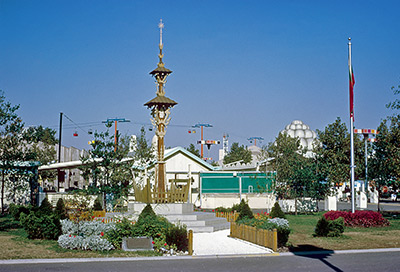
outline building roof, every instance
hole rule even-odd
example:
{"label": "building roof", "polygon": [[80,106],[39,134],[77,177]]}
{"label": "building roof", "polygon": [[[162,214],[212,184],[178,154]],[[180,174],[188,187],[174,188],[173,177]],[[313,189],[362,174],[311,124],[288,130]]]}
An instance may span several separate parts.
{"label": "building roof", "polygon": [[186,149],[179,146],[178,147],[172,148],[165,151],[164,159],[167,160],[172,157],[179,153],[181,153],[193,160],[197,162],[197,163],[210,170],[211,171],[217,170],[221,167],[217,167],[213,166],[200,158],[187,150]]}

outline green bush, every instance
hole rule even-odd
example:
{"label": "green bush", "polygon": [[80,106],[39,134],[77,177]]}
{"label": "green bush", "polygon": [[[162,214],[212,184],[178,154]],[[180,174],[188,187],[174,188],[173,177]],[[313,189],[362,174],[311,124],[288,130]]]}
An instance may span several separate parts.
{"label": "green bush", "polygon": [[15,220],[13,216],[9,215],[5,215],[7,216],[0,217],[0,231],[6,231],[10,229],[16,229],[21,228],[19,221]]}
{"label": "green bush", "polygon": [[47,196],[46,198],[44,198],[39,208],[39,210],[42,214],[51,215],[53,212],[53,208],[49,201],[48,200]]}
{"label": "green bush", "polygon": [[314,236],[329,237],[336,237],[341,236],[344,231],[344,218],[340,217],[334,220],[327,220],[323,215],[320,220],[316,224]]}
{"label": "green bush", "polygon": [[134,226],[131,221],[125,218],[123,218],[120,222],[116,223],[116,227],[106,232],[105,236],[104,236],[108,241],[112,243],[115,248],[120,249],[122,243],[123,237],[135,237]]}
{"label": "green bush", "polygon": [[31,212],[29,211],[36,211],[37,209],[37,207],[33,207],[32,205],[24,206],[22,205],[10,204],[10,213],[14,218],[15,220],[19,221],[21,213],[28,214]]}
{"label": "green bush", "polygon": [[184,251],[182,252],[188,251],[188,244],[187,229],[185,225],[173,225],[167,230],[166,235],[166,243],[169,245],[175,245],[178,251]]}
{"label": "green bush", "polygon": [[93,209],[95,211],[102,211],[103,209],[101,202],[99,197],[97,198],[96,198],[94,202]]}
{"label": "green bush", "polygon": [[65,204],[62,198],[59,198],[56,205],[54,212],[59,216],[60,220],[67,219],[68,217],[67,211],[65,205]]}
{"label": "green bush", "polygon": [[242,199],[239,205],[239,215],[236,221],[237,221],[241,220],[245,218],[252,219],[254,217],[253,213],[249,206],[247,202],[246,202]]}
{"label": "green bush", "polygon": [[163,217],[159,216],[147,216],[140,219],[137,222],[134,226],[134,237],[146,236],[154,238],[153,239],[153,240],[160,239],[165,239],[165,235],[167,231],[172,225],[168,220]]}
{"label": "green bush", "polygon": [[273,218],[281,218],[286,219],[286,217],[280,206],[278,202],[275,202],[275,203],[272,209],[271,208],[270,217]]}
{"label": "green bush", "polygon": [[53,214],[51,215],[47,215],[39,212],[35,213],[31,211],[27,216],[24,212],[20,216],[20,221],[23,227],[28,234],[28,239],[41,239],[56,240],[61,234],[61,226],[60,221],[57,215]]}
{"label": "green bush", "polygon": [[138,222],[144,219],[145,218],[150,216],[151,217],[156,217],[156,215],[150,204],[147,204],[140,214],[138,220]]}

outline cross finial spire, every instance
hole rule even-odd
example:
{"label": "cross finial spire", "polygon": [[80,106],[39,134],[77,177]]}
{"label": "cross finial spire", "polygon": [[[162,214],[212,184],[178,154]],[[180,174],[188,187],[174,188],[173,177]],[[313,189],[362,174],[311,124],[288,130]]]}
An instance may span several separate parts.
{"label": "cross finial spire", "polygon": [[162,19],[160,19],[160,24],[159,22],[158,26],[160,29],[160,45],[162,45],[162,30],[164,27],[164,22],[163,24]]}

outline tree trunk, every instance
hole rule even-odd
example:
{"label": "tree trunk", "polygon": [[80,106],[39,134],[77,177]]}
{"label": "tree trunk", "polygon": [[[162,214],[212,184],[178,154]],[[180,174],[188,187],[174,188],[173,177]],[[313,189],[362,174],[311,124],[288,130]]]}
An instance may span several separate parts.
{"label": "tree trunk", "polygon": [[1,194],[1,208],[2,206],[1,214],[4,214],[4,188],[5,190],[4,181],[5,177],[4,176],[4,168],[2,171],[2,179]]}

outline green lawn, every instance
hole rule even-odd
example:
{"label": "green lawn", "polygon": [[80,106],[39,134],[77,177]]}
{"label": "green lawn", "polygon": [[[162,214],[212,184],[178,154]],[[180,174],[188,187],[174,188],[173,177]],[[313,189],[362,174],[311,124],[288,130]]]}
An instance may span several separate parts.
{"label": "green lawn", "polygon": [[[26,259],[49,258],[85,258],[108,257],[127,257],[150,256],[159,256],[159,254],[152,251],[134,252],[127,252],[120,250],[115,250],[107,252],[92,251],[72,250],[66,249],[59,247],[57,241],[51,240],[31,240],[27,238],[27,233],[21,228],[13,229],[6,231],[0,231],[0,244],[2,248],[0,252],[0,259]],[[10,216],[0,218],[0,226],[3,226],[5,222],[10,221]]]}
{"label": "green lawn", "polygon": [[314,215],[286,215],[292,230],[289,238],[289,242],[293,250],[327,249],[328,250],[360,249],[381,248],[391,248],[400,247],[400,219],[389,219],[391,225],[387,227],[369,228],[350,228],[346,227],[345,231],[342,237],[313,237],[314,229],[317,222],[323,213],[319,213]]}

